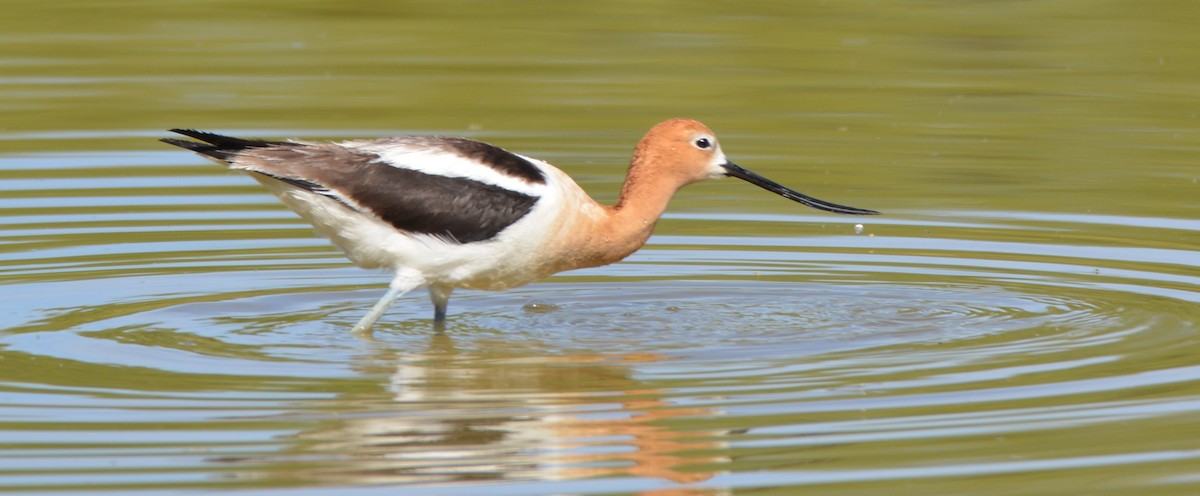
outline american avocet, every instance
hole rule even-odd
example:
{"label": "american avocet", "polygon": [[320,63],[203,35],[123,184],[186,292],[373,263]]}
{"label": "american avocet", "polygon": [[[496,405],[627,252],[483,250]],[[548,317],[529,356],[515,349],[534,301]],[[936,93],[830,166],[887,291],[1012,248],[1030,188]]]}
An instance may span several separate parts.
{"label": "american avocet", "polygon": [[731,175],[810,207],[842,214],[871,215],[879,212],[830,203],[806,196],[728,161],[713,132],[699,121],[673,118],[653,126],[636,147],[616,205],[602,206],[587,195],[569,176],[550,164],[474,140],[446,137],[399,137],[329,143],[247,140],[182,128],[171,131],[202,142],[167,138],[161,141],[193,151],[251,175],[339,247],[359,267],[391,269],[395,274],[388,291],[355,326],[354,331],[368,331],[397,298],[418,287],[429,287],[436,324],[444,321],[450,292],[456,288],[499,290],[519,286],[560,271],[604,265],[620,261],[644,245],[675,191],[688,184]]}

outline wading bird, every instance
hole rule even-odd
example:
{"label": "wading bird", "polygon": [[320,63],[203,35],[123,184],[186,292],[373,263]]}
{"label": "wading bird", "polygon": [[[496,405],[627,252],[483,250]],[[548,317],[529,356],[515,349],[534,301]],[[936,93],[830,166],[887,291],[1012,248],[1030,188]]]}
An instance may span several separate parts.
{"label": "wading bird", "polygon": [[728,161],[711,129],[693,119],[672,119],[653,126],[636,146],[618,201],[612,206],[598,204],[565,173],[546,162],[516,154],[490,144],[463,138],[413,136],[325,143],[241,139],[187,129],[170,130],[198,141],[167,138],[160,141],[187,149],[249,174],[344,251],[355,264],[364,268],[384,268],[395,272],[388,291],[354,327],[355,332],[367,332],[399,297],[416,288],[429,287],[436,324],[443,323],[450,294],[454,288],[500,290],[519,286],[560,271],[611,264],[623,259],[644,245],[672,196],[684,185],[730,175],[810,207],[840,214],[871,215],[879,212],[835,204],[806,196]]}

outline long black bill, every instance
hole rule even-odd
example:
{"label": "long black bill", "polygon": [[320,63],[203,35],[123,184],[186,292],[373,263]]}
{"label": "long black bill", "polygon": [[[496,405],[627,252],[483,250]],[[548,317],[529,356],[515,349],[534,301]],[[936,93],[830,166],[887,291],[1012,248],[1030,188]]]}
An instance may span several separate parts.
{"label": "long black bill", "polygon": [[880,212],[841,205],[824,201],[800,193],[730,162],[721,165],[726,171],[727,175],[741,179],[786,198],[816,209],[842,214],[865,215],[878,215]]}

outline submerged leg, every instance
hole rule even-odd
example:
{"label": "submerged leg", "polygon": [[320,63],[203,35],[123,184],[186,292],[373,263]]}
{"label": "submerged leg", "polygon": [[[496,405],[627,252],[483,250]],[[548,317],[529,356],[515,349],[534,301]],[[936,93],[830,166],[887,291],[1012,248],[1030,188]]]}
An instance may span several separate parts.
{"label": "submerged leg", "polygon": [[353,331],[357,333],[367,333],[378,320],[397,299],[413,289],[417,288],[422,284],[420,280],[399,275],[389,284],[389,289],[385,294],[375,305],[369,313],[367,314],[354,326]]}
{"label": "submerged leg", "polygon": [[432,285],[429,288],[431,300],[434,306],[434,324],[444,324],[448,302],[453,288],[448,286]]}

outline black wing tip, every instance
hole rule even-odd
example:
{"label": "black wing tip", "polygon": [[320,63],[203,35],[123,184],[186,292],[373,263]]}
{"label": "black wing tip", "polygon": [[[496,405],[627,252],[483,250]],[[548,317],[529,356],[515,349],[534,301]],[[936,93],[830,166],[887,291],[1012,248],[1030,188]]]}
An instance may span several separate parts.
{"label": "black wing tip", "polygon": [[247,148],[273,146],[283,144],[288,144],[288,142],[278,141],[270,141],[254,139],[245,139],[199,130],[184,128],[172,128],[169,131],[213,145],[228,148]]}
{"label": "black wing tip", "polygon": [[216,159],[221,161],[228,162],[232,156],[236,154],[235,152],[224,150],[217,146],[211,144],[174,138],[163,138],[158,141],[171,145],[186,149],[202,155]]}
{"label": "black wing tip", "polygon": [[215,145],[223,142],[238,141],[246,141],[231,137],[209,132],[186,128],[173,128],[168,131]]}
{"label": "black wing tip", "polygon": [[200,142],[171,138],[163,138],[158,141],[190,150],[194,152],[226,162],[230,159],[246,149],[276,146],[287,146],[294,145],[294,143],[281,141],[272,141],[237,138],[199,130],[183,128],[173,128],[168,131],[178,134],[201,141]]}
{"label": "black wing tip", "polygon": [[192,150],[196,150],[197,148],[208,147],[212,147],[212,145],[198,142],[174,138],[160,138],[158,141],[168,144]]}

